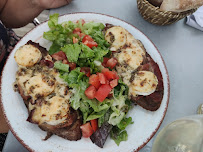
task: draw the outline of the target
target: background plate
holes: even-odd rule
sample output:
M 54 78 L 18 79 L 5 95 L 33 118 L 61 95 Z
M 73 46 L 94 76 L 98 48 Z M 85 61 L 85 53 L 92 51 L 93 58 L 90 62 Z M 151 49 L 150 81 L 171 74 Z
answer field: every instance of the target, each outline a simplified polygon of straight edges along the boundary
M 135 123 L 127 127 L 128 137 L 128 141 L 124 142 L 121 142 L 119 146 L 116 145 L 112 139 L 108 138 L 103 149 L 100 148 L 93 144 L 90 139 L 83 138 L 78 141 L 69 141 L 64 139 L 57 136 L 52 136 L 49 140 L 45 141 L 41 140 L 46 136 L 46 132 L 45 132 L 38 128 L 38 126 L 30 123 L 26 121 L 28 115 L 27 110 L 21 97 L 18 93 L 13 91 L 13 83 L 15 80 L 15 74 L 17 70 L 17 65 L 14 59 L 14 54 L 19 47 L 23 45 L 29 40 L 31 40 L 38 43 L 42 46 L 48 48 L 50 47 L 51 43 L 43 38 L 43 32 L 50 30 L 46 22 L 45 22 L 38 26 L 23 37 L 15 47 L 8 58 L 3 70 L 1 82 L 1 103 L 5 117 L 12 132 L 16 137 L 27 149 L 31 151 L 44 152 L 53 152 L 57 151 L 64 152 L 82 152 L 104 152 L 130 151 L 137 151 L 140 149 L 151 139 L 158 129 L 163 120 L 168 106 L 169 98 L 169 82 L 168 73 L 164 62 L 159 52 L 152 42 L 141 32 L 133 26 L 123 21 L 113 17 L 105 15 L 93 13 L 76 13 L 64 15 L 59 17 L 59 23 L 66 21 L 76 21 L 79 19 L 83 18 L 86 22 L 91 21 L 97 22 L 108 23 L 124 27 L 127 30 L 137 39 L 141 40 L 145 47 L 147 51 L 151 56 L 154 60 L 158 64 L 162 74 L 164 82 L 164 95 L 161 106 L 157 111 L 153 112 L 148 111 L 136 105 L 129 113 L 129 117 L 130 115 Z

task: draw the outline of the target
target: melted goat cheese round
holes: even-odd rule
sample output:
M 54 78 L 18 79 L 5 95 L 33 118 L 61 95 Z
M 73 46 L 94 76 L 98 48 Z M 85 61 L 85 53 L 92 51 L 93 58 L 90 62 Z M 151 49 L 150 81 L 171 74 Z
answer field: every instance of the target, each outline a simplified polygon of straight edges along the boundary
M 21 46 L 15 53 L 14 57 L 18 65 L 20 65 L 26 67 L 30 67 L 37 63 L 42 57 L 42 55 L 39 49 L 31 45 L 23 45 L 25 46 Z
M 48 95 L 54 91 L 55 85 L 55 81 L 49 77 L 44 75 L 40 73 L 37 74 L 29 79 L 26 83 L 25 86 L 25 88 L 28 94 L 32 96 L 34 98 L 44 97 Z
M 118 54 L 118 60 L 119 64 L 126 64 L 131 67 L 131 68 L 136 69 L 140 66 L 143 61 L 143 56 L 145 55 L 144 51 L 143 51 L 139 48 L 137 48 L 133 47 L 133 48 L 128 47 L 126 48 L 121 50 L 121 53 Z
M 38 104 L 32 105 L 30 102 L 29 107 L 30 110 L 34 110 L 32 116 L 32 121 L 38 124 L 46 123 L 50 125 L 56 125 L 64 123 L 67 121 L 69 110 L 70 106 L 67 100 L 64 98 L 57 96 L 55 96 L 51 98 L 45 101 L 45 100 L 40 104 Z
M 146 96 L 152 94 L 154 91 L 155 93 L 156 88 L 158 84 L 158 80 L 155 74 L 149 71 L 140 71 L 135 74 L 134 79 L 130 85 L 129 88 L 129 94 L 134 96 L 138 95 L 142 95 Z
M 126 42 L 126 32 L 124 28 L 117 26 L 115 26 L 110 28 L 106 31 L 105 38 L 111 45 L 111 49 L 112 51 L 116 51 L 120 48 L 124 46 Z

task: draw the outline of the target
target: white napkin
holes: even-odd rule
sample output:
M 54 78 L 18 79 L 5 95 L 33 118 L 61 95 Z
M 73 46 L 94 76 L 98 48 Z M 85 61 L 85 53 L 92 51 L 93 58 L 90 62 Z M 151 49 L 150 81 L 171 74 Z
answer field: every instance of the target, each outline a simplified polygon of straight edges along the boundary
M 203 31 L 203 6 L 201 6 L 196 12 L 191 15 L 187 16 L 187 19 L 186 24 L 188 24 L 188 25 L 198 29 L 202 31 Z

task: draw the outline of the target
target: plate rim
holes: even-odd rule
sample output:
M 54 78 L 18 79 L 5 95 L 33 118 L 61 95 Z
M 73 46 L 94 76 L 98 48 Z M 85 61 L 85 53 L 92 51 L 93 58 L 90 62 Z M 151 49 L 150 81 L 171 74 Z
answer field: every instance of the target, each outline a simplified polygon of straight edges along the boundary
M 145 35 L 142 31 L 130 23 L 127 22 L 121 19 L 114 16 L 109 15 L 107 14 L 92 12 L 76 12 L 72 13 L 68 13 L 59 15 L 59 17 L 66 16 L 66 15 L 79 14 L 93 14 L 105 16 L 119 20 L 131 26 L 143 34 L 151 43 L 155 48 L 157 52 L 160 56 L 164 66 L 164 68 L 166 71 L 167 84 L 166 86 L 168 90 L 167 95 L 166 107 L 165 107 L 162 118 L 159 123 L 155 130 L 151 133 L 150 137 L 145 141 L 144 141 L 142 145 L 141 145 L 136 149 L 134 149 L 134 152 L 137 152 L 143 148 L 153 137 L 156 133 L 160 127 L 165 117 L 168 107 L 170 95 L 170 83 L 168 71 L 165 63 L 161 54 L 156 46 L 149 37 Z M 2 95 L 2 76 L 4 69 L 5 65 L 6 65 L 10 55 L 16 47 L 18 43 L 20 43 L 22 39 L 36 28 L 43 25 L 44 24 L 48 22 L 48 18 L 47 20 L 43 22 L 37 26 L 36 26 L 31 30 L 24 35 L 17 43 L 8 56 L 3 66 L 2 71 L 0 75 L 0 106 L 2 110 L 3 114 L 4 117 L 7 124 L 9 128 L 9 129 L 15 137 L 27 150 L 31 152 L 35 152 L 36 151 L 28 146 L 30 145 L 25 144 L 25 143 L 17 134 L 12 127 L 9 120 L 8 119 L 6 115 L 6 113 L 3 104 L 2 99 L 1 101 Z M 51 15 L 50 13 L 49 15 Z

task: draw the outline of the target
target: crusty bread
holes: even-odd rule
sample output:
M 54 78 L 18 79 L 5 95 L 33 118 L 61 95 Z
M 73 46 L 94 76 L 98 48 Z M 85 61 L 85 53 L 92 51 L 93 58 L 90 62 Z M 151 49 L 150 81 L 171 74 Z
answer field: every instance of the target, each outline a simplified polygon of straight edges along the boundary
M 161 3 L 162 5 L 163 0 L 148 0 L 152 5 L 160 7 Z
M 199 7 L 203 5 L 203 0 L 163 0 L 163 2 L 160 7 L 161 10 L 164 11 L 180 12 L 186 11 L 191 9 Z

